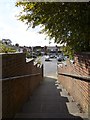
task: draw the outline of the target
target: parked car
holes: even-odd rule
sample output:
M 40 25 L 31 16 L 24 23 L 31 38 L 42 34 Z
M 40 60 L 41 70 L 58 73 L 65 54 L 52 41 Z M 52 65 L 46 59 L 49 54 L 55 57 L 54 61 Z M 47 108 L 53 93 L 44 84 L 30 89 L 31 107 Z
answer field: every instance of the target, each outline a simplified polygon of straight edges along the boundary
M 48 54 L 46 57 L 45 55 L 45 61 L 50 61 L 50 58 Z
M 57 57 L 57 60 L 60 62 L 64 60 L 64 57 L 60 55 L 60 56 Z
M 32 55 L 32 58 L 37 58 L 37 56 L 36 55 Z
M 44 55 L 45 53 L 46 52 L 41 52 L 41 55 Z
M 59 56 L 55 55 L 55 59 L 56 58 Z
M 55 56 L 56 55 L 52 54 L 51 53 L 50 58 L 54 58 Z

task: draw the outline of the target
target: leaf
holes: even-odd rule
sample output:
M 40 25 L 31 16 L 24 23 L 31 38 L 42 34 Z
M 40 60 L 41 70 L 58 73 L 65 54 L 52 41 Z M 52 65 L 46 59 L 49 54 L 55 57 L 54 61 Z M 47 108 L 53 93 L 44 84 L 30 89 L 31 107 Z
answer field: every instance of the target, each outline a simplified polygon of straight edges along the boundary
M 29 2 L 21 1 L 23 2 L 18 2 L 17 1 L 16 6 L 24 8 L 23 9 L 21 13 L 20 12 L 19 18 L 21 21 L 26 22 L 29 27 L 35 28 L 35 26 L 41 25 L 45 26 L 41 31 L 40 33 L 44 33 L 48 35 L 50 39 L 54 39 L 56 43 L 65 44 L 71 48 L 76 52 L 77 51 L 89 51 L 90 47 L 90 37 L 89 20 L 90 10 L 89 3 L 81 2 L 67 2 L 63 3 L 59 2 Z

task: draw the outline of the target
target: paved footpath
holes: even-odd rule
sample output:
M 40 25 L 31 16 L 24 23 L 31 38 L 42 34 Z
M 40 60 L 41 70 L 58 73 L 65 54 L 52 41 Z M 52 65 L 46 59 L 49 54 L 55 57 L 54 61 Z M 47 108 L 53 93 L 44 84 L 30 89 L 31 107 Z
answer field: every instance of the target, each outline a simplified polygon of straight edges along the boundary
M 64 120 L 84 120 L 79 116 L 78 115 L 79 110 L 76 105 L 77 104 L 74 104 L 74 101 L 73 103 L 74 105 L 71 104 L 69 106 L 70 100 L 72 103 L 72 98 L 68 97 L 65 91 L 61 85 L 58 86 L 56 79 L 47 77 L 46 76 L 44 80 L 43 80 L 41 84 L 36 90 L 27 102 L 28 103 L 25 103 L 22 109 L 19 113 L 16 114 L 15 118 L 61 118 L 63 120 L 65 117 L 66 119 Z

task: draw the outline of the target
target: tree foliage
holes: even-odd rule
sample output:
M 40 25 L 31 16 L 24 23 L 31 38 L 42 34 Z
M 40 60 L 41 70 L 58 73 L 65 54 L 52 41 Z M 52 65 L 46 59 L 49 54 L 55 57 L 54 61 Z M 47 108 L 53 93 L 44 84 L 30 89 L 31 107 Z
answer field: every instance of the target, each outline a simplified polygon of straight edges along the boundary
M 11 45 L 12 43 L 13 42 L 9 39 L 2 39 L 2 42 L 8 45 Z
M 17 51 L 13 48 L 5 44 L 0 40 L 0 53 L 13 53 Z
M 89 23 L 90 11 L 90 6 L 88 2 L 68 2 L 62 3 L 64 2 L 25 2 L 21 1 L 23 2 L 18 2 L 17 1 L 16 6 L 19 6 L 23 8 L 21 12 L 20 11 L 19 20 L 20 20 L 24 22 L 29 26 L 27 27 L 31 27 L 33 28 L 39 25 L 43 26 L 42 29 L 41 33 L 46 33 L 49 37 L 50 39 L 54 38 L 55 42 L 58 43 L 63 44 L 61 43 L 66 44 L 66 45 L 69 50 L 73 50 L 74 52 L 83 51 L 90 51 L 90 27 Z

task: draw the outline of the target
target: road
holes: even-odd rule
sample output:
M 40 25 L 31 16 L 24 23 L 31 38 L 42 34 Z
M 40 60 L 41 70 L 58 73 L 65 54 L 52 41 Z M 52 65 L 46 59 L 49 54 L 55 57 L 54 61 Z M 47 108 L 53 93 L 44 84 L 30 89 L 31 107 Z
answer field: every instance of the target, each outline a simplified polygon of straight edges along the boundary
M 52 61 L 45 61 L 45 57 L 44 55 L 41 59 L 42 62 L 44 66 L 44 76 L 50 77 L 57 78 L 57 60 L 53 58 L 54 59 L 49 59 Z

